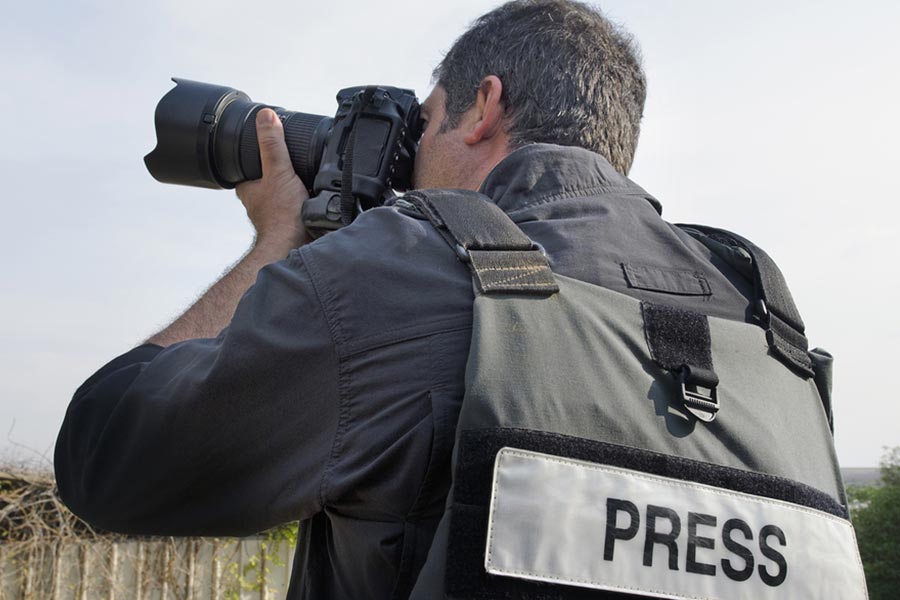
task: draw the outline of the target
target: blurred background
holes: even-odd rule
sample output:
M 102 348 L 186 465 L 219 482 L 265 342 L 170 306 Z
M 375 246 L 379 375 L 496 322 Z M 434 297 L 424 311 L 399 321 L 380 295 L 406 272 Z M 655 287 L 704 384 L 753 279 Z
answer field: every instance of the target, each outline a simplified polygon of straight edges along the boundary
M 105 362 L 135 346 L 177 315 L 249 247 L 253 233 L 235 194 L 159 184 L 144 169 L 142 157 L 154 147 L 153 110 L 175 76 L 234 86 L 256 100 L 333 117 L 337 89 L 374 82 L 414 88 L 423 100 L 430 90 L 430 71 L 469 22 L 498 3 L 468 0 L 440 3 L 410 1 L 259 2 L 162 0 L 147 2 L 63 1 L 7 3 L 0 28 L 0 182 L 0 457 L 7 461 L 49 464 L 56 433 L 74 389 Z M 835 354 L 835 438 L 844 467 L 875 467 L 885 446 L 900 445 L 900 409 L 893 357 L 900 330 L 897 308 L 898 166 L 900 71 L 900 2 L 766 1 L 750 3 L 673 0 L 610 0 L 599 5 L 640 40 L 650 86 L 639 150 L 631 177 L 661 201 L 667 221 L 703 223 L 735 230 L 765 248 L 782 267 L 805 320 L 810 341 Z

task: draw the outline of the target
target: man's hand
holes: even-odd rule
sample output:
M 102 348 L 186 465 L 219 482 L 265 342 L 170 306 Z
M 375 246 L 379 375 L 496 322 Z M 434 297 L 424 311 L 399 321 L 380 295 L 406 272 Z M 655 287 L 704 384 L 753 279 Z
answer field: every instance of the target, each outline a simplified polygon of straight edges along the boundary
M 255 281 L 259 270 L 269 264 L 285 258 L 290 251 L 309 241 L 301 219 L 301 207 L 309 195 L 293 169 L 284 139 L 283 126 L 274 111 L 265 109 L 258 111 L 256 120 L 263 176 L 260 180 L 245 182 L 237 186 L 237 193 L 256 231 L 256 239 L 247 254 L 201 296 L 199 300 L 170 325 L 145 342 L 165 346 L 189 339 L 214 337 L 229 324 L 240 299 Z
M 256 231 L 255 246 L 260 246 L 282 258 L 292 249 L 300 246 L 309 241 L 301 219 L 301 208 L 304 201 L 310 196 L 293 168 L 284 138 L 283 124 L 272 109 L 262 109 L 257 113 L 256 123 L 263 175 L 261 179 L 242 183 L 236 187 L 237 194 L 243 204 Z

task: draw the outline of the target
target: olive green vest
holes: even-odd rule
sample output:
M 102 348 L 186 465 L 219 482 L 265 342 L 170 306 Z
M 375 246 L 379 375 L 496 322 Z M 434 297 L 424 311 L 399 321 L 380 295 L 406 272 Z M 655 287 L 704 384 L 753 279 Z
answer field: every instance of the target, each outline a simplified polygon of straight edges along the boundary
M 539 599 L 661 597 L 865 598 L 866 591 L 832 439 L 830 419 L 830 356 L 821 350 L 806 351 L 802 325 L 778 270 L 763 252 L 740 237 L 694 227 L 688 230 L 715 250 L 748 258 L 760 305 L 757 323 L 737 322 L 646 302 L 551 272 L 540 250 L 496 207 L 474 193 L 417 192 L 406 196 L 410 208 L 427 216 L 471 269 L 476 294 L 471 348 L 453 458 L 453 483 L 445 512 L 411 598 L 514 598 Z

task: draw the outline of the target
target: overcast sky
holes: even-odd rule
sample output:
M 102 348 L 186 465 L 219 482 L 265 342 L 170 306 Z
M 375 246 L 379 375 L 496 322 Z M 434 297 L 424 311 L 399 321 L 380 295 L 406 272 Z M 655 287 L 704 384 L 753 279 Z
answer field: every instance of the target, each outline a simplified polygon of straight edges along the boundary
M 0 253 L 0 454 L 20 458 L 51 454 L 56 432 L 75 387 L 106 361 L 131 348 L 173 318 L 248 247 L 253 233 L 234 194 L 158 184 L 145 170 L 141 157 L 154 147 L 153 110 L 175 76 L 235 86 L 258 100 L 312 113 L 334 115 L 334 92 L 345 86 L 378 83 L 414 88 L 424 99 L 432 67 L 471 20 L 498 3 L 471 1 L 301 2 L 61 1 L 7 3 L 0 27 L 0 175 L 3 189 Z M 898 309 L 898 188 L 900 124 L 900 2 L 618 0 L 600 4 L 609 16 L 636 35 L 642 47 L 650 89 L 633 179 L 662 201 L 668 221 L 704 223 L 738 231 L 767 250 L 782 267 L 803 316 L 811 342 L 835 354 L 836 445 L 843 466 L 876 466 L 883 446 L 900 445 L 900 402 L 894 355 L 900 332 Z

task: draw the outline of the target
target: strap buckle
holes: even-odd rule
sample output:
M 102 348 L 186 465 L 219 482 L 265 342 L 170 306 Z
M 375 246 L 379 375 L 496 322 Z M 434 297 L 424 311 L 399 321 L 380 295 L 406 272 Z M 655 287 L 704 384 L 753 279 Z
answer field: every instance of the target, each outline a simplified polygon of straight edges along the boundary
M 466 263 L 471 262 L 471 257 L 467 248 L 458 243 L 454 244 L 454 250 L 457 257 L 461 262 Z M 539 251 L 544 258 L 547 258 L 547 253 L 545 248 L 540 243 L 531 240 L 531 251 Z
M 681 395 L 684 406 L 689 412 L 702 421 L 708 423 L 714 421 L 720 408 L 717 393 L 718 378 L 712 370 L 693 368 L 686 364 L 676 371 L 681 385 Z
M 757 298 L 753 304 L 754 312 L 753 316 L 764 329 L 768 328 L 770 320 L 770 316 L 767 303 L 763 298 Z

